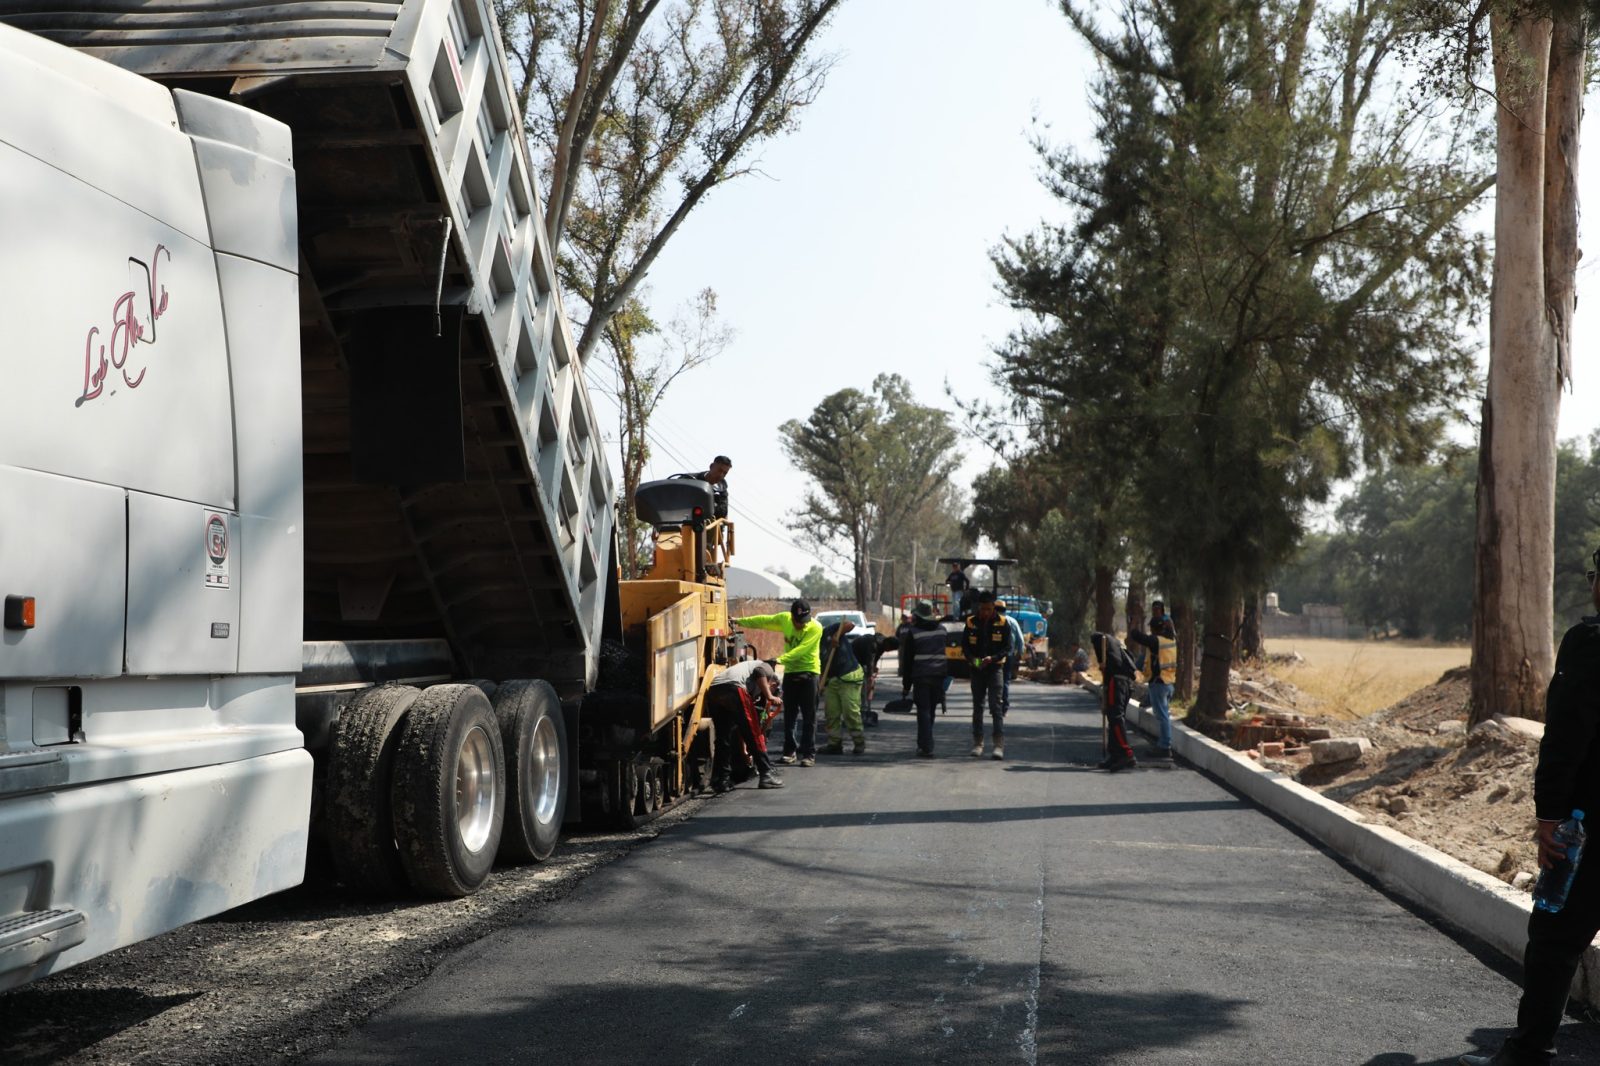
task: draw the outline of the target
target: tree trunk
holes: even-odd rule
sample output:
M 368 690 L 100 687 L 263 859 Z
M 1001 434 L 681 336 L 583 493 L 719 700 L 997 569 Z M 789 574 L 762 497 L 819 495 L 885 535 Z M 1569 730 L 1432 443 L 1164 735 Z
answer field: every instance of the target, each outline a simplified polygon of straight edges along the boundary
M 1178 660 L 1174 698 L 1181 700 L 1193 699 L 1196 669 L 1196 630 L 1193 606 L 1185 599 L 1175 599 L 1170 606 L 1170 612 L 1175 621 L 1178 644 L 1177 648 Z
M 1095 569 L 1094 585 L 1095 605 L 1095 630 L 1104 633 L 1113 633 L 1115 624 L 1114 572 L 1110 567 L 1100 566 Z
M 1234 599 L 1228 635 L 1230 643 L 1230 663 L 1240 663 L 1244 658 L 1241 639 L 1244 626 L 1245 610 L 1245 604 L 1243 598 Z
M 1243 624 L 1240 637 L 1240 657 L 1244 660 L 1261 661 L 1264 657 L 1264 643 L 1261 620 L 1262 614 L 1263 593 L 1257 592 L 1245 598 Z
M 1146 626 L 1145 588 L 1143 575 L 1137 571 L 1132 571 L 1130 577 L 1125 609 L 1127 632 L 1143 632 Z
M 867 544 L 869 539 L 866 533 L 858 528 L 855 540 L 854 563 L 854 596 L 856 608 L 864 611 L 867 597 L 867 586 L 870 581 L 868 572 L 869 562 Z
M 621 418 L 622 440 L 622 481 L 618 520 L 618 538 L 622 547 L 620 565 L 622 579 L 631 580 L 640 577 L 642 573 L 637 531 L 636 491 L 641 481 L 647 454 L 638 422 L 630 416 L 631 406 L 628 396 L 624 395 L 618 399 L 624 408 Z
M 553 247 L 559 247 L 563 238 L 566 214 L 564 206 L 570 202 L 571 193 L 574 138 L 579 117 L 587 98 L 589 81 L 598 45 L 604 34 L 610 0 L 597 0 L 588 32 L 587 40 L 574 74 L 574 84 L 566 104 L 566 110 L 552 165 L 552 179 L 546 211 L 546 232 Z M 582 22 L 580 5 L 580 30 Z
M 1192 712 L 1201 717 L 1217 719 L 1224 717 L 1230 708 L 1228 689 L 1233 643 L 1231 629 L 1235 622 L 1238 601 L 1232 593 L 1222 593 L 1207 589 L 1205 617 L 1202 636 L 1198 690 Z
M 1586 47 L 1588 18 L 1582 5 L 1569 4 L 1553 22 L 1548 83 L 1544 152 L 1544 193 L 1543 244 L 1546 309 L 1551 322 L 1560 384 L 1570 385 L 1572 376 L 1571 327 L 1576 304 L 1575 273 L 1581 254 L 1579 249 L 1577 173 L 1587 60 Z
M 1497 106 L 1497 168 L 1494 281 L 1491 299 L 1490 359 L 1482 411 L 1478 474 L 1470 725 L 1499 713 L 1542 720 L 1542 693 L 1553 667 L 1554 496 L 1556 429 L 1561 374 L 1554 331 L 1546 302 L 1544 231 L 1546 98 L 1552 28 L 1548 20 L 1518 18 L 1509 23 L 1497 12 L 1492 24 Z

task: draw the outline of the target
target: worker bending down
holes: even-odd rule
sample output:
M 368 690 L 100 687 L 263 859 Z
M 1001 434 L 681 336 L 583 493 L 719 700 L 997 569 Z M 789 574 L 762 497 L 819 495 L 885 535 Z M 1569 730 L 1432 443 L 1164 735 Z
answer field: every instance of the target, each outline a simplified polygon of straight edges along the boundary
M 829 738 L 825 753 L 832 755 L 843 754 L 844 731 L 849 732 L 853 742 L 853 754 L 859 755 L 867 751 L 861 711 L 862 693 L 866 672 L 856 653 L 856 639 L 850 635 L 855 626 L 852 621 L 845 619 L 825 627 L 822 632 L 821 653 L 824 658 L 822 682 L 825 727 Z
M 1102 712 L 1104 716 L 1107 736 L 1106 755 L 1098 767 L 1113 773 L 1134 768 L 1138 765 L 1127 737 L 1125 719 L 1136 669 L 1133 660 L 1121 643 L 1111 634 L 1096 632 L 1091 635 L 1091 644 L 1102 673 Z
M 769 706 L 779 701 L 773 687 L 777 679 L 775 671 L 764 661 L 754 659 L 738 663 L 724 670 L 713 679 L 706 692 L 705 708 L 712 721 L 714 730 L 713 761 L 711 784 L 714 792 L 724 792 L 732 786 L 732 758 L 735 742 L 743 741 L 759 777 L 759 788 L 766 789 L 782 787 L 782 781 L 774 772 L 766 750 L 765 733 L 756 714 L 753 697 L 758 696 Z

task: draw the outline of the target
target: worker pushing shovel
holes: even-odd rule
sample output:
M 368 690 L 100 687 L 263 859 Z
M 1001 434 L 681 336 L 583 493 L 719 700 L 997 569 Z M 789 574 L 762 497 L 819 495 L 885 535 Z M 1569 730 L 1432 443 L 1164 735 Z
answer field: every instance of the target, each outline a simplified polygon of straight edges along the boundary
M 866 670 L 856 657 L 853 642 L 843 639 L 855 627 L 852 621 L 845 619 L 825 627 L 822 641 L 828 650 L 822 673 L 826 732 L 830 738 L 823 754 L 842 754 L 844 732 L 848 729 L 854 742 L 853 753 L 859 755 L 866 751 L 866 741 L 861 712 L 861 699 Z

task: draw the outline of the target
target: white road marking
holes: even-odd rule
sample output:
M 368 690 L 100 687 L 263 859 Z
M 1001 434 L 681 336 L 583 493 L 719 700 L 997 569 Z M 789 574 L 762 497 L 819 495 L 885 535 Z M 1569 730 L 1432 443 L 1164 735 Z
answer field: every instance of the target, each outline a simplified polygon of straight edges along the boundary
M 1025 1062 L 1032 1066 L 1037 1066 L 1038 1058 L 1037 1032 L 1039 1021 L 1039 996 L 1044 950 L 1044 923 L 1045 869 L 1044 854 L 1041 848 L 1037 869 L 1037 886 L 1034 904 L 1035 914 L 1035 934 L 1037 953 L 1034 964 L 1027 976 L 1027 990 L 1025 998 L 1026 1023 L 1018 1038 L 1018 1044 Z M 1050 732 L 1052 760 L 1055 753 L 1056 729 L 1051 724 Z

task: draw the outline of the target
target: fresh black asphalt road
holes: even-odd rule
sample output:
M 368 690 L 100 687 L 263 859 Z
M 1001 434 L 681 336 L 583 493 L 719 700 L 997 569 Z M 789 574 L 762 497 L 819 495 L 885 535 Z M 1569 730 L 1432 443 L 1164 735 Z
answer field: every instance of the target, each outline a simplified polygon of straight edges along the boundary
M 824 757 L 814 769 L 787 767 L 783 791 L 736 790 L 589 879 L 572 896 L 465 950 L 316 1062 L 325 1064 L 566 1063 L 600 1064 L 949 1063 L 1441 1064 L 1502 1038 L 1515 1017 L 1516 976 L 1474 945 L 1375 889 L 1325 852 L 1204 775 L 1183 766 L 1110 775 L 1098 772 L 1100 724 L 1092 698 L 1078 691 L 1019 683 L 1014 690 L 1004 763 L 970 758 L 969 702 L 958 686 L 936 728 L 938 759 L 915 759 L 913 722 L 886 716 L 864 756 Z M 1569 1022 L 1561 1061 L 1600 1063 L 1600 1028 Z

